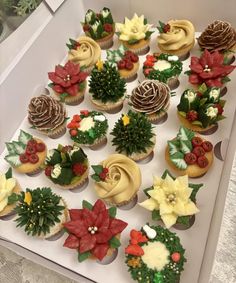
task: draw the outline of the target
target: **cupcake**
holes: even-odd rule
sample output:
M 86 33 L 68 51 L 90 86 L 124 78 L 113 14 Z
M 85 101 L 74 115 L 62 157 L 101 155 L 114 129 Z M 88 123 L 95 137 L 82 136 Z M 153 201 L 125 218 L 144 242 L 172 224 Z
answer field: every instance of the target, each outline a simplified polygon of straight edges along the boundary
M 114 113 L 118 112 L 122 109 L 126 91 L 126 85 L 125 80 L 121 78 L 119 73 L 117 69 L 108 62 L 103 63 L 102 61 L 98 61 L 95 68 L 92 71 L 91 76 L 89 82 L 89 91 L 91 94 L 91 99 L 92 103 L 98 110 L 102 110 L 110 113 Z
M 115 66 L 117 67 L 121 78 L 124 78 L 126 82 L 130 82 L 136 79 L 137 78 L 137 74 L 139 67 L 139 57 L 131 51 L 126 49 L 122 44 L 118 49 L 119 50 L 108 50 L 107 53 L 107 60 Z
M 47 151 L 46 145 L 43 141 L 39 139 L 34 137 L 28 133 L 27 133 L 20 129 L 20 134 L 18 137 L 18 141 L 7 142 L 6 145 L 8 151 L 8 155 L 6 155 L 4 159 L 14 168 L 17 172 L 26 174 L 33 175 L 41 171 L 41 167 L 44 163 L 46 157 Z
M 66 111 L 63 104 L 52 97 L 48 95 L 40 95 L 40 96 L 32 98 L 29 104 L 28 109 L 28 120 L 31 125 L 33 129 L 35 129 L 41 133 L 53 139 L 61 137 L 66 131 Z
M 13 194 L 19 194 L 21 190 L 21 189 L 18 183 L 15 178 L 12 177 L 12 170 L 10 167 L 9 170 L 4 174 L 0 173 L 0 217 L 4 217 L 12 214 L 13 211 L 15 207 L 15 204 L 11 204 L 11 199 L 13 198 Z
M 145 77 L 149 79 L 156 80 L 167 84 L 170 88 L 172 90 L 178 87 L 179 86 L 179 82 L 178 78 L 182 71 L 182 63 L 176 55 L 172 55 L 155 53 L 152 55 L 147 55 L 145 60 L 143 64 L 143 72 Z
M 219 53 L 220 52 L 216 51 L 210 53 L 206 48 L 200 57 L 200 58 L 193 56 L 191 58 L 190 70 L 185 72 L 189 77 L 189 82 L 197 87 L 204 83 L 209 87 L 223 87 L 226 82 L 230 81 L 228 76 L 235 68 L 236 66 L 228 65 L 224 65 L 224 55 Z
M 173 55 L 179 56 L 180 60 L 184 60 L 188 58 L 189 52 L 193 47 L 195 43 L 195 30 L 193 25 L 190 21 L 186 20 L 169 20 L 166 24 L 159 21 L 160 26 L 156 28 L 158 28 L 160 34 L 157 38 L 157 43 L 159 48 L 161 52 Z
M 134 88 L 130 97 L 130 103 L 134 111 L 146 114 L 149 121 L 155 123 L 159 121 L 166 114 L 170 104 L 170 90 L 168 86 L 164 83 L 153 80 L 145 80 L 135 88 Z
M 78 259 L 80 263 L 87 259 L 97 260 L 101 262 L 105 257 L 111 257 L 114 252 L 121 244 L 119 239 L 121 232 L 125 229 L 128 224 L 121 220 L 116 218 L 116 208 L 112 207 L 107 209 L 101 200 L 97 200 L 94 205 L 93 205 L 86 201 L 83 201 L 83 209 L 73 209 L 69 210 L 70 216 L 70 221 L 66 222 L 64 226 L 69 235 L 65 241 L 64 246 L 71 249 L 75 249 L 78 253 Z
M 58 64 L 55 68 L 55 72 L 49 72 L 48 77 L 53 82 L 48 85 L 53 89 L 53 93 L 55 97 L 66 104 L 71 105 L 77 105 L 83 101 L 86 88 L 86 78 L 88 74 L 80 70 L 80 65 L 78 64 L 76 65 L 69 60 L 64 67 Z
M 111 154 L 108 158 L 104 160 L 98 165 L 93 165 L 92 167 L 95 173 L 91 176 L 95 181 L 95 190 L 99 198 L 106 202 L 107 204 L 116 206 L 120 206 L 125 205 L 131 202 L 137 195 L 139 189 L 141 185 L 141 172 L 139 167 L 134 161 L 127 157 L 121 154 Z
M 51 189 L 46 187 L 42 188 L 37 188 L 33 190 L 27 188 L 26 192 L 22 192 L 18 195 L 15 195 L 15 200 L 17 203 L 15 209 L 18 217 L 15 221 L 17 222 L 17 227 L 24 227 L 24 231 L 31 236 L 36 236 L 40 238 L 47 239 L 59 233 L 63 228 L 63 224 L 67 221 L 68 215 L 68 211 L 66 207 L 65 201 L 59 196 L 53 193 Z
M 142 55 L 147 53 L 149 51 L 149 47 L 151 35 L 154 32 L 150 31 L 151 25 L 147 24 L 147 19 L 145 19 L 143 15 L 139 17 L 136 13 L 135 13 L 132 19 L 125 18 L 124 23 L 116 23 L 116 28 L 118 37 L 121 44 L 122 44 L 131 51 L 138 55 Z
M 96 63 L 99 59 L 101 55 L 101 49 L 99 45 L 91 38 L 87 36 L 80 36 L 77 40 L 69 39 L 70 43 L 66 45 L 69 49 L 68 54 L 68 60 L 73 62 L 75 64 L 79 64 L 81 68 L 82 68 L 84 72 L 90 73 L 92 69 L 95 65 Z
M 186 175 L 175 178 L 166 170 L 161 178 L 157 177 L 154 177 L 153 183 L 152 187 L 145 189 L 145 193 L 148 197 L 148 199 L 141 203 L 139 205 L 152 212 L 152 220 L 157 221 L 162 220 L 168 230 L 172 226 L 178 229 L 179 225 L 181 225 L 182 229 L 189 229 L 192 225 L 191 220 L 195 219 L 195 214 L 199 212 L 199 211 L 195 204 L 196 202 L 196 195 L 198 191 L 202 186 L 202 184 L 188 184 L 188 175 Z
M 89 165 L 88 160 L 86 155 L 83 151 L 78 145 L 74 144 L 73 146 L 68 145 L 66 146 L 58 145 L 57 149 L 53 149 L 49 150 L 45 163 L 45 175 L 55 184 L 59 187 L 63 189 L 74 189 L 84 184 L 88 177 Z
M 178 111 L 177 113 L 181 123 L 186 127 L 194 131 L 202 133 L 208 133 L 212 129 L 216 127 L 217 122 L 225 118 L 222 114 L 224 110 L 225 101 L 220 98 L 220 87 L 213 87 L 207 88 L 206 85 L 202 85 L 199 89 L 200 90 L 186 89 L 181 97 L 180 102 L 177 107 Z
M 213 162 L 214 155 L 213 154 L 213 146 L 211 142 L 204 139 L 193 132 L 184 127 L 180 127 L 179 131 L 176 138 L 169 140 L 166 149 L 165 153 L 165 157 L 166 161 L 173 171 L 179 175 L 183 176 L 186 175 L 193 178 L 203 176 L 210 168 Z
M 232 27 L 230 23 L 224 21 L 218 20 L 217 20 L 212 23 L 208 25 L 197 40 L 200 47 L 203 50 L 207 49 L 210 53 L 217 50 L 224 55 L 224 60 L 225 64 L 227 64 L 231 62 L 233 56 L 236 51 L 236 30 Z
M 140 113 L 137 113 L 130 110 L 127 114 L 122 114 L 122 117 L 116 122 L 111 134 L 114 138 L 112 140 L 112 145 L 116 146 L 116 151 L 125 155 L 135 161 L 139 161 L 147 158 L 153 151 L 155 144 L 156 138 L 153 132 L 151 123 L 148 120 L 146 116 Z
M 92 10 L 90 9 L 86 12 L 84 22 L 81 23 L 84 31 L 86 35 L 96 41 L 102 49 L 106 49 L 110 48 L 113 44 L 113 37 L 115 30 L 115 25 L 110 11 L 111 10 L 105 7 L 99 12 L 101 13 L 96 13 Z
M 170 283 L 179 282 L 181 273 L 184 269 L 184 263 L 187 261 L 184 255 L 185 251 L 181 245 L 179 237 L 174 233 L 160 226 L 153 226 L 146 224 L 139 230 L 131 229 L 130 236 L 130 244 L 125 248 L 126 262 L 127 266 L 133 280 L 142 283 Z
M 72 140 L 78 144 L 82 146 L 87 146 L 93 149 L 104 144 L 108 141 L 106 137 L 108 128 L 108 122 L 106 117 L 100 112 L 95 111 L 81 110 L 79 116 L 78 114 L 74 115 L 72 120 L 67 126 L 70 130 L 69 132 Z

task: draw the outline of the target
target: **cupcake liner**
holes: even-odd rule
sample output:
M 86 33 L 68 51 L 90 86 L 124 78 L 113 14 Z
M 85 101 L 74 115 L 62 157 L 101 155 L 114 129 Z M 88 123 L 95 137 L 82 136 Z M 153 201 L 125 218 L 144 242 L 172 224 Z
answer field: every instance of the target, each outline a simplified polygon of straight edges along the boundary
M 54 130 L 46 133 L 44 131 L 44 135 L 45 133 L 49 138 L 56 139 L 62 136 L 66 133 L 66 123 L 64 122 L 63 124 L 58 127 Z
M 137 55 L 144 55 L 149 52 L 150 48 L 149 43 L 150 45 L 150 38 L 146 40 L 144 39 L 140 40 L 139 42 L 133 45 L 132 45 L 129 44 L 125 41 L 120 40 L 120 43 L 124 45 L 126 47 L 131 51 Z
M 72 105 L 70 106 L 77 105 L 78 105 L 83 102 L 84 98 L 84 93 L 85 91 L 81 92 L 79 92 L 79 95 L 75 96 L 66 97 L 65 100 L 65 104 L 68 105 Z
M 144 55 L 148 53 L 150 49 L 150 46 L 147 44 L 146 46 L 136 49 L 129 48 L 129 50 L 136 54 L 137 55 Z
M 156 124 L 163 123 L 167 120 L 168 116 L 167 112 L 165 111 L 161 111 L 161 113 L 159 114 L 154 114 L 156 113 L 149 115 L 147 115 L 148 120 L 153 124 Z
M 190 57 L 190 53 L 188 50 L 187 52 L 183 54 L 178 56 L 180 61 L 184 61 L 188 59 Z
M 104 136 L 102 137 L 96 141 L 93 145 L 89 145 L 89 148 L 93 150 L 97 150 L 103 147 L 107 144 L 107 138 L 108 137 Z
M 130 204 L 135 201 L 135 199 L 137 200 L 137 196 L 138 190 L 133 194 L 135 195 L 132 195 L 130 199 L 122 202 L 120 203 L 116 203 L 107 201 L 106 199 L 101 199 L 105 202 L 106 202 L 107 205 L 112 206 L 118 207 L 121 208 Z M 137 201 L 135 202 L 135 203 L 130 209 L 136 205 Z
M 181 223 L 175 223 L 172 227 L 178 230 L 186 230 L 192 227 L 195 222 L 195 215 L 192 215 L 188 217 L 190 218 L 189 225 L 185 225 Z
M 25 174 L 31 177 L 36 176 L 34 175 L 39 175 L 42 171 L 44 169 L 40 168 L 39 168 L 31 172 Z
M 96 262 L 99 264 L 103 265 L 107 265 L 113 262 L 116 258 L 118 254 L 118 249 L 111 248 L 108 250 L 108 254 L 104 257 L 105 258 L 101 261 L 97 259 Z
M 92 104 L 99 110 L 106 111 L 107 113 L 114 114 L 120 112 L 123 107 L 123 103 L 125 98 L 124 96 L 116 102 L 115 103 L 109 102 L 111 103 L 102 103 L 102 102 L 97 100 L 91 99 Z
M 111 34 L 101 39 L 95 41 L 99 44 L 99 45 L 101 49 L 108 49 L 112 47 L 113 45 L 113 39 L 114 33 Z
M 91 72 L 94 67 L 94 65 L 90 66 L 84 68 L 86 69 L 82 70 L 90 75 Z
M 167 80 L 167 83 L 171 91 L 172 90 L 173 90 L 179 87 L 180 83 L 178 77 L 179 76 L 174 76 L 176 77 L 172 77 Z
M 134 62 L 134 66 L 132 70 L 119 70 L 120 75 L 126 82 L 130 82 L 134 81 L 137 77 L 137 75 L 138 77 L 137 72 L 139 68 L 139 62 L 135 63 Z

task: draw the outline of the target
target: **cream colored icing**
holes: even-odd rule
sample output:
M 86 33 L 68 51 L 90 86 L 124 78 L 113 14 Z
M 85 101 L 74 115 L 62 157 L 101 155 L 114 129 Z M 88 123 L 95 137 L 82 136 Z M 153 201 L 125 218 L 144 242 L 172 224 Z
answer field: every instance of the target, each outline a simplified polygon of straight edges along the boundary
M 75 51 L 75 49 L 71 49 L 68 53 L 68 59 L 77 64 L 79 63 L 81 67 L 82 66 L 89 67 L 93 65 L 97 62 L 101 55 L 101 49 L 99 45 L 91 38 L 86 36 L 82 36 L 77 39 L 78 43 L 79 41 L 80 47 L 79 45 Z
M 167 23 L 170 25 L 170 29 L 171 30 L 166 33 L 162 33 L 158 36 L 157 40 L 160 47 L 161 48 L 168 51 L 169 50 L 178 50 L 185 47 L 191 45 L 194 39 L 195 31 L 194 27 L 190 21 L 186 20 L 171 20 Z
M 95 182 L 95 189 L 99 197 L 109 203 L 118 204 L 128 201 L 136 194 L 141 184 L 141 173 L 139 168 L 137 164 L 129 158 L 121 154 L 111 154 L 107 159 L 100 163 L 104 168 L 108 168 L 108 175 L 105 181 Z
M 79 130 L 83 132 L 87 131 L 92 128 L 94 127 L 95 123 L 93 119 L 93 117 L 89 117 L 91 116 L 84 118 L 81 120 Z
M 0 174 L 0 212 L 4 210 L 7 205 L 8 201 L 8 197 L 12 194 L 13 190 L 16 185 L 16 180 L 13 178 L 6 179 L 6 178 L 5 174 Z
M 130 20 L 127 18 L 125 18 L 125 20 L 124 24 L 120 23 L 116 23 L 116 28 L 119 33 L 120 33 L 119 38 L 121 40 L 128 41 L 133 39 L 138 40 L 144 39 L 146 35 L 146 32 L 150 29 L 151 25 L 147 24 L 145 26 L 144 21 L 144 17 L 143 15 L 139 17 L 138 18 L 137 14 L 134 14 L 133 18 Z
M 156 70 L 162 71 L 167 69 L 171 68 L 171 65 L 168 61 L 164 60 L 159 60 L 156 62 L 155 63 L 153 68 Z

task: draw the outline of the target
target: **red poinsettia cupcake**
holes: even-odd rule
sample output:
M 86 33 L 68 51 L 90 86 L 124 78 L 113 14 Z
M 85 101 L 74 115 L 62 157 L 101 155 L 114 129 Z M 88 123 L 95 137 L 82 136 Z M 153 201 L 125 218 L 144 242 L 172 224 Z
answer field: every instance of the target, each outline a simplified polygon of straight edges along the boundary
M 49 79 L 53 82 L 48 85 L 54 90 L 54 95 L 62 101 L 69 105 L 77 105 L 83 101 L 86 88 L 86 79 L 88 75 L 87 73 L 80 70 L 80 65 L 69 61 L 64 66 L 58 65 L 55 68 L 55 72 L 49 72 L 48 75 Z
M 226 82 L 230 81 L 228 75 L 234 70 L 236 66 L 228 65 L 224 65 L 224 55 L 219 53 L 217 50 L 211 53 L 205 49 L 200 58 L 193 56 L 191 58 L 190 70 L 185 72 L 189 77 L 189 82 L 197 87 L 204 83 L 209 87 L 223 87 Z
M 64 224 L 65 228 L 69 234 L 63 246 L 73 249 L 77 250 L 79 254 L 78 258 L 79 262 L 81 262 L 89 258 L 96 259 L 101 262 L 107 257 L 111 257 L 116 249 L 121 245 L 119 240 L 121 232 L 125 229 L 128 224 L 120 219 L 115 218 L 116 214 L 116 208 L 114 207 L 107 209 L 103 201 L 99 200 L 93 205 L 88 202 L 84 200 L 82 209 L 72 209 L 69 211 L 70 215 L 70 221 Z

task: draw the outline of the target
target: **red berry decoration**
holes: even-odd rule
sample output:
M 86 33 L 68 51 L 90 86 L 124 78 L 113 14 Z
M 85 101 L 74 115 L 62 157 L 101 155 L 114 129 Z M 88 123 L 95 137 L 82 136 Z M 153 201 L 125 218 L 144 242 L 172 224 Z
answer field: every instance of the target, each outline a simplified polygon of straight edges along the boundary
M 99 175 L 99 176 L 101 180 L 105 180 L 107 175 L 107 172 L 106 174 L 103 170 Z
M 103 26 L 104 30 L 109 33 L 111 33 L 113 30 L 113 28 L 111 24 L 107 23 L 106 22 Z
M 52 166 L 48 166 L 44 169 L 46 170 L 44 171 L 46 176 L 50 177 L 51 175 L 51 171 L 52 173 L 53 167 Z
M 73 173 L 77 176 L 82 176 L 86 170 L 88 168 L 84 165 L 79 163 L 75 163 L 72 167 L 72 169 Z
M 29 155 L 28 159 L 29 157 L 29 162 L 33 164 L 35 164 L 39 161 L 39 157 L 35 154 L 33 154 Z
M 147 67 L 153 67 L 154 66 L 154 62 L 147 60 L 144 62 L 144 66 Z
M 105 172 L 107 174 L 109 171 L 109 169 L 105 167 L 104 169 L 103 167 L 103 172 Z
M 149 68 L 144 70 L 144 75 L 147 76 L 149 75 L 150 71 L 151 71 L 153 70 Z
M 197 157 L 204 156 L 205 155 L 205 151 L 201 146 L 197 146 L 192 150 L 192 154 L 193 152 Z
M 186 115 L 186 119 L 191 122 L 196 121 L 198 118 L 198 113 L 194 110 L 190 110 Z
M 84 24 L 83 27 L 83 31 L 85 32 L 89 31 L 90 28 L 88 24 Z
M 209 152 L 212 151 L 213 147 L 212 143 L 208 141 L 204 141 L 202 145 L 202 146 L 205 151 L 205 152 Z
M 85 116 L 88 116 L 89 115 L 89 111 L 87 110 L 81 110 L 80 113 Z
M 43 152 L 44 151 L 46 147 L 45 148 L 45 144 L 40 142 L 41 143 L 37 143 L 36 146 L 36 151 L 39 152 Z
M 71 137 L 72 136 L 76 136 L 78 132 L 76 129 L 71 129 L 70 132 Z
M 118 69 L 125 69 L 126 62 L 124 60 L 120 60 L 117 64 Z
M 193 137 L 192 139 L 192 143 L 193 147 L 200 146 L 201 146 L 203 141 L 202 140 L 200 137 Z
M 23 162 L 23 164 L 28 162 L 29 160 L 28 155 L 26 154 L 21 154 L 19 157 L 19 158 L 21 162 L 22 164 Z
M 218 115 L 221 115 L 222 114 L 224 110 L 222 106 L 219 104 L 215 104 L 214 107 L 215 108 L 219 109 L 218 110 Z
M 197 163 L 200 168 L 204 168 L 208 166 L 209 163 L 207 158 L 204 156 L 200 156 L 199 158 L 198 156 Z
M 134 63 L 138 62 L 139 58 L 136 54 L 132 53 L 132 55 L 130 57 L 131 61 Z
M 171 259 L 175 262 L 179 262 L 181 255 L 180 257 L 180 253 L 176 252 L 171 255 Z
M 37 142 L 36 140 L 32 139 L 28 141 L 27 146 L 36 146 Z
M 36 152 L 36 147 L 37 143 L 35 146 L 31 145 L 27 145 L 26 149 L 25 153 L 26 151 L 26 154 L 31 155 L 31 154 L 35 154 Z
M 131 61 L 127 61 L 125 65 L 125 68 L 128 70 L 132 70 L 133 66 L 134 66 L 132 62 Z
M 197 94 L 198 97 L 202 97 L 203 94 L 202 93 L 198 91 Z
M 191 152 L 186 154 L 185 153 L 184 159 L 187 164 L 190 165 L 194 164 L 197 160 L 197 156 L 193 153 Z
M 168 24 L 166 24 L 163 29 L 163 32 L 166 33 L 170 31 L 170 25 Z

